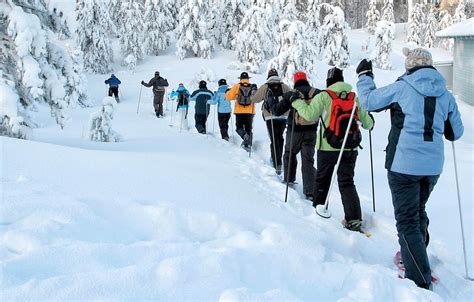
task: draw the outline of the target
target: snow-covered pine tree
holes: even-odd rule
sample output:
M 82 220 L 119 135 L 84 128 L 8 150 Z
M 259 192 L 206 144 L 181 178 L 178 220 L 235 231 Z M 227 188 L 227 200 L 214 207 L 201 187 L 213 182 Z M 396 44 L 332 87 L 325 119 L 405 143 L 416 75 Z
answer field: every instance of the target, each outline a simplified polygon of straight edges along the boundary
M 325 16 L 322 26 L 322 39 L 323 59 L 325 63 L 331 65 L 343 68 L 348 66 L 350 63 L 350 52 L 347 33 L 348 25 L 345 21 L 343 11 L 338 7 L 333 7 L 331 12 Z
M 213 49 L 218 45 L 221 40 L 221 13 L 219 5 L 215 4 L 211 4 L 208 16 L 208 23 L 207 25 L 209 33 L 209 38 Z
M 465 20 L 466 20 L 466 6 L 464 0 L 460 0 L 453 16 L 453 24 L 459 23 Z
M 413 6 L 412 13 L 408 27 L 407 41 L 412 42 L 419 46 L 423 45 L 424 26 L 425 17 L 422 8 L 421 4 L 418 3 Z
M 0 132 L 4 135 L 25 138 L 27 134 L 27 129 L 35 125 L 35 123 L 27 110 L 34 108 L 36 104 L 44 103 L 49 105 L 51 114 L 62 129 L 66 121 L 68 107 L 84 101 L 85 96 L 83 79 L 78 72 L 79 68 L 64 49 L 55 39 L 51 29 L 52 24 L 44 16 L 46 12 L 46 6 L 43 0 L 36 0 L 35 4 L 27 1 L 18 1 L 14 2 L 9 0 L 2 7 L 1 15 L 2 20 L 0 28 L 2 36 L 0 56 L 2 68 L 0 83 L 1 88 L 0 99 Z M 26 12 L 22 7 L 28 7 L 31 13 Z M 41 18 L 35 14 L 40 14 Z
M 180 12 L 180 23 L 178 24 L 177 33 L 176 54 L 182 61 L 187 55 L 192 55 L 208 59 L 210 58 L 212 49 L 212 38 L 207 24 L 210 8 L 208 2 L 203 0 L 188 0 Z
M 173 27 L 173 25 L 169 16 L 166 16 L 162 2 L 158 2 L 158 0 L 147 0 L 145 5 L 144 26 L 145 47 L 147 55 L 159 55 L 163 51 L 169 46 L 169 37 L 166 31 Z
M 116 28 L 119 28 L 119 25 L 121 21 L 121 6 L 123 1 L 121 0 L 109 0 L 108 7 L 109 15 L 111 20 Z
M 387 21 L 392 23 L 396 21 L 395 20 L 393 8 L 393 0 L 385 0 L 384 5 L 382 11 L 382 15 L 381 20 Z
M 434 48 L 436 45 L 437 38 L 436 37 L 436 33 L 439 29 L 439 25 L 437 20 L 435 14 L 434 8 L 432 7 L 429 14 L 428 15 L 426 23 L 425 38 L 424 44 L 426 48 Z
M 143 44 L 144 40 L 143 31 L 144 24 L 143 23 L 143 9 L 142 5 L 134 0 L 128 0 L 122 3 L 122 8 L 121 15 L 122 17 L 119 29 L 120 35 L 121 52 L 124 58 L 121 65 L 128 66 L 132 71 L 136 62 L 142 59 L 144 54 L 144 48 Z
M 284 0 L 283 7 L 280 20 L 287 20 L 291 22 L 294 21 L 298 20 L 299 16 L 299 14 L 298 10 L 296 6 L 296 0 Z
M 114 110 L 117 104 L 117 103 L 113 97 L 105 97 L 102 101 L 102 105 L 101 109 L 97 112 L 93 113 L 90 118 L 90 124 L 89 137 L 91 141 L 106 142 L 117 142 L 121 140 L 121 136 L 112 129 L 112 122 L 114 114 Z
M 316 57 L 315 53 L 316 51 L 311 41 L 307 39 L 305 26 L 303 22 L 299 21 L 291 22 L 287 20 L 283 20 L 280 24 L 280 46 L 278 56 L 271 59 L 268 65 L 268 70 L 274 68 L 281 72 L 282 79 L 287 83 L 291 85 L 293 76 L 296 71 L 305 71 L 310 77 L 314 72 L 314 65 L 312 60 Z
M 105 13 L 108 15 L 108 11 L 104 7 L 103 1 L 99 0 L 82 0 L 78 6 L 76 36 L 77 34 L 76 42 L 79 48 L 83 52 L 84 60 L 84 67 L 86 71 L 103 74 L 107 73 L 111 70 L 110 66 L 113 60 L 113 53 L 110 41 L 107 36 L 107 19 L 111 19 L 109 17 L 101 15 Z
M 439 21 L 440 19 L 439 25 L 439 29 L 441 30 L 449 27 L 454 24 L 453 23 L 452 17 L 448 11 L 446 10 L 441 10 L 439 16 Z M 441 39 L 440 42 L 443 47 L 447 50 L 451 50 L 452 49 L 454 44 L 454 40 L 452 39 Z
M 369 8 L 366 14 L 367 21 L 366 25 L 367 29 L 370 33 L 374 33 L 375 31 L 377 22 L 380 21 L 380 13 L 377 8 L 377 0 L 370 0 L 369 3 Z
M 218 40 L 219 44 L 226 49 L 234 50 L 235 38 L 238 32 L 243 19 L 246 12 L 250 6 L 250 0 L 224 0 L 223 7 L 221 14 L 222 14 L 221 31 L 220 37 Z
M 392 51 L 392 41 L 395 37 L 395 24 L 392 22 L 388 22 L 384 20 L 378 22 L 375 30 L 376 44 L 373 57 L 374 62 L 375 66 L 382 69 L 387 70 L 391 69 L 390 58 Z
M 315 48 L 316 55 L 319 55 L 321 51 L 321 30 L 320 9 L 319 0 L 309 0 L 308 5 L 305 25 L 306 27 L 308 40 L 312 42 Z
M 265 59 L 275 55 L 276 43 L 274 39 L 275 34 L 273 31 L 274 26 L 271 22 L 271 17 L 266 9 L 256 6 L 252 6 L 245 15 L 243 19 L 236 38 L 236 50 L 238 59 L 245 64 L 247 70 L 254 73 L 259 73 L 261 64 Z

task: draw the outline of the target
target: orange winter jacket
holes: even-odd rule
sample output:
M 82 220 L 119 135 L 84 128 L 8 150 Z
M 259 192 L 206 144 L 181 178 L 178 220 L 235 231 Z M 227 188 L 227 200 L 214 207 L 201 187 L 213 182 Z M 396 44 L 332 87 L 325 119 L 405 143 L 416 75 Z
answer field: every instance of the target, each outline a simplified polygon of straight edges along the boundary
M 227 92 L 225 96 L 228 101 L 236 100 L 239 92 L 240 86 L 240 84 L 248 84 L 250 80 L 246 79 L 241 79 L 240 83 L 236 84 L 228 91 Z M 234 114 L 255 114 L 255 104 L 253 104 L 245 106 L 240 105 L 237 101 L 235 101 Z

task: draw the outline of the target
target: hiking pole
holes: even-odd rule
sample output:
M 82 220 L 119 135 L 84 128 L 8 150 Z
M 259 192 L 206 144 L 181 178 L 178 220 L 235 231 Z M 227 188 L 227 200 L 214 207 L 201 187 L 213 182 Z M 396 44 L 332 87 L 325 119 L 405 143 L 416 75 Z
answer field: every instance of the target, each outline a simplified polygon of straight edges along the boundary
M 324 218 L 330 218 L 331 214 L 328 208 L 331 191 L 342 157 L 346 143 L 349 132 L 351 127 L 350 126 L 352 123 L 354 117 L 357 104 L 355 101 L 354 103 L 351 114 L 346 131 L 344 137 L 337 161 L 333 171 L 329 188 L 327 196 L 324 205 L 317 205 L 316 208 L 316 213 L 320 216 Z
M 466 251 L 465 238 L 463 222 L 461 201 L 459 184 L 458 175 L 457 164 L 454 141 L 452 144 L 454 163 L 455 173 L 456 183 L 457 193 L 460 222 L 462 239 L 463 251 L 464 258 L 465 274 L 465 279 L 469 280 L 470 281 L 474 281 L 474 279 L 470 277 L 469 277 L 467 260 Z
M 271 116 L 271 136 L 273 148 L 273 155 L 272 157 L 273 165 L 276 171 L 277 163 L 276 145 L 274 131 L 274 127 L 273 116 Z M 271 115 L 271 112 L 270 113 Z
M 287 169 L 286 174 L 286 184 L 285 199 L 285 203 L 287 202 L 289 187 L 289 179 L 291 163 L 292 155 L 291 151 L 292 151 L 293 138 L 294 134 L 295 122 L 296 109 L 293 109 L 293 117 L 291 125 L 292 127 L 290 134 L 290 135 L 289 156 Z
M 140 103 L 141 99 L 141 97 L 142 87 L 143 87 L 140 83 L 140 89 L 138 103 L 137 108 L 137 112 L 136 112 L 138 115 Z
M 231 112 L 230 118 L 231 122 L 232 132 L 232 139 L 234 145 L 235 143 L 235 130 L 233 122 L 233 117 L 232 119 L 233 113 Z
M 250 145 L 249 154 L 249 158 L 251 158 L 253 143 L 253 128 L 252 130 L 253 126 L 253 114 L 251 118 L 252 119 L 251 124 L 252 126 L 250 132 Z
M 168 111 L 168 100 L 167 87 L 165 87 L 165 96 L 167 96 L 165 102 L 165 111 Z
M 212 132 L 214 136 L 215 130 L 215 126 L 216 116 L 217 106 L 219 105 L 215 105 L 214 107 L 213 114 L 213 127 Z
M 170 125 L 168 126 L 173 127 L 173 115 L 174 109 L 173 111 L 174 105 L 174 101 L 170 101 L 172 102 L 171 107 L 170 123 Z M 170 95 L 168 95 L 168 100 L 171 100 Z
M 372 143 L 372 139 L 371 135 L 372 129 L 370 129 L 369 132 L 369 146 L 371 173 L 371 180 L 372 190 L 373 208 L 373 212 L 376 212 L 375 207 L 375 194 L 374 177 L 373 162 Z

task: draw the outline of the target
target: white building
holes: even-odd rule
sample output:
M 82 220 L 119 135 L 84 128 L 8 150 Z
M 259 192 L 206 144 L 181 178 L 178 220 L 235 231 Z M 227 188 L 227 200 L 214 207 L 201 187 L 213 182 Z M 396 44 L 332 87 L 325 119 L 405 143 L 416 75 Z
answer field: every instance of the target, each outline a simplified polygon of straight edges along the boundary
M 474 17 L 437 32 L 436 36 L 440 38 L 454 38 L 453 61 L 453 93 L 466 103 L 474 106 L 474 79 L 473 75 L 474 69 Z

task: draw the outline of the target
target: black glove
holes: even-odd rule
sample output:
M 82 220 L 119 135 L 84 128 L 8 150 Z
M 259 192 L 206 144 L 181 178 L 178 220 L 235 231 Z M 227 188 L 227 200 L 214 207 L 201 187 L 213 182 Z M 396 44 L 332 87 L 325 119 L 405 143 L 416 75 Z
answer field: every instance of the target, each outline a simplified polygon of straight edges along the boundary
M 253 90 L 257 90 L 258 89 L 256 84 L 251 84 L 251 89 Z
M 373 121 L 373 125 L 370 130 L 374 130 L 373 129 L 375 125 L 375 120 L 372 114 L 369 112 L 368 114 L 372 120 Z
M 289 101 L 290 99 L 290 101 L 292 104 L 295 100 L 300 99 L 302 98 L 300 92 L 298 91 L 294 91 L 291 95 Z
M 372 62 L 365 59 L 363 59 L 359 64 L 356 70 L 356 72 L 359 77 L 364 74 L 369 76 L 373 78 L 374 77 L 372 67 Z
M 141 84 L 142 85 L 146 84 L 145 83 L 142 79 Z

